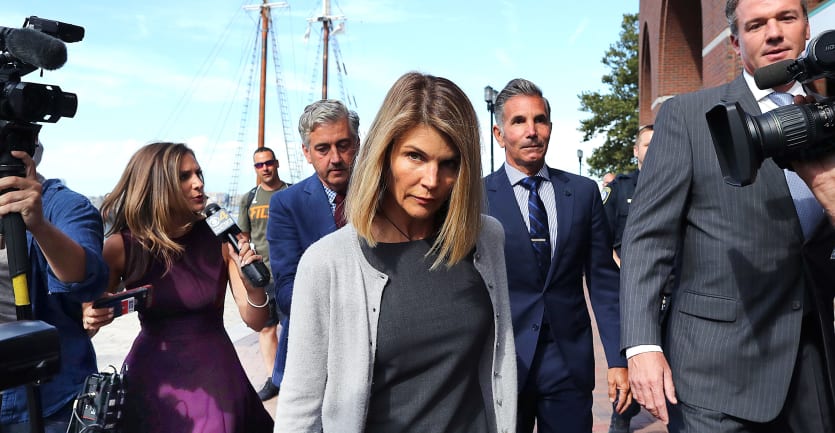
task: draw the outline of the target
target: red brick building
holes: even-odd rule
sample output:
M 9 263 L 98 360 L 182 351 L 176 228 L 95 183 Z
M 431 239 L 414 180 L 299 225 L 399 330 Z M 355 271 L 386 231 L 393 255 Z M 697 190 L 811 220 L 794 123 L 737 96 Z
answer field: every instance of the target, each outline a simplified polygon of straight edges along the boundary
M 675 95 L 721 84 L 732 80 L 743 70 L 729 39 L 730 31 L 724 14 L 725 0 L 640 0 L 639 18 L 639 123 L 652 123 L 662 102 Z M 812 37 L 822 31 L 835 28 L 835 0 L 808 0 Z

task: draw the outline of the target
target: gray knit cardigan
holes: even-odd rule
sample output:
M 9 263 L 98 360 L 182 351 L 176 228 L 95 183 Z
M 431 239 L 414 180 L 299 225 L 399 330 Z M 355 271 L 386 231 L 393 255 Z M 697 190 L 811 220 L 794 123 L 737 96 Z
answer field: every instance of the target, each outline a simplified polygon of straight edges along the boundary
M 310 246 L 301 258 L 294 283 L 287 363 L 276 410 L 275 432 L 288 433 L 298 432 L 359 433 L 364 431 L 373 374 L 378 319 L 382 294 L 389 277 L 372 267 L 362 254 L 358 234 L 352 226 L 348 225 Z M 489 339 L 479 363 L 479 374 L 490 432 L 515 432 L 517 402 L 516 361 L 504 256 L 504 233 L 499 221 L 482 214 L 482 229 L 477 242 L 473 263 L 485 282 L 495 315 L 494 338 Z

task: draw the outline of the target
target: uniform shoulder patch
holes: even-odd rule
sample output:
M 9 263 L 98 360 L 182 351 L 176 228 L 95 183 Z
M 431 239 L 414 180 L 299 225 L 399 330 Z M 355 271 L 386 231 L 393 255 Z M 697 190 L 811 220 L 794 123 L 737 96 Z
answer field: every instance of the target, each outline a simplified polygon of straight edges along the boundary
M 604 205 L 605 205 L 607 201 L 611 194 L 611 189 L 608 185 L 601 190 L 601 198 Z

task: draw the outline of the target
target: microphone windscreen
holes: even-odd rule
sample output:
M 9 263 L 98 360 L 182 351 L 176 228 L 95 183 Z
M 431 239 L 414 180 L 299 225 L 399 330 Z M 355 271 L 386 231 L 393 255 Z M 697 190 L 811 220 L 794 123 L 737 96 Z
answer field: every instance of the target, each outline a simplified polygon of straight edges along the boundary
M 208 203 L 204 211 L 207 215 L 211 215 L 221 210 L 221 208 L 218 204 L 211 202 L 212 203 Z
M 67 57 L 66 45 L 60 40 L 39 31 L 27 28 L 23 28 L 8 32 L 6 39 L 6 48 L 9 53 L 22 61 L 43 69 L 50 70 L 58 69 L 66 63 Z
M 794 80 L 790 66 L 796 61 L 788 59 L 773 64 L 761 67 L 754 72 L 754 76 L 755 82 L 758 88 L 763 90 L 772 88 L 781 85 L 786 84 Z

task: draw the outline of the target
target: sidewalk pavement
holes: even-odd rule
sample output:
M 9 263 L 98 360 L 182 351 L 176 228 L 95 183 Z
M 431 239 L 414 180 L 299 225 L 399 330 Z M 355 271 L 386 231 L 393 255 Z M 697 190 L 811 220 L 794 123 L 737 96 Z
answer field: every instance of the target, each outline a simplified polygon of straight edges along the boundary
M 224 314 L 224 321 L 227 331 L 234 344 L 244 369 L 256 391 L 264 384 L 268 371 L 261 358 L 258 340 L 258 334 L 248 328 L 242 321 L 232 297 L 227 293 Z M 97 352 L 99 367 L 101 371 L 111 365 L 119 369 L 139 329 L 138 319 L 136 313 L 117 318 L 111 325 L 105 327 L 92 339 Z M 596 372 L 596 383 L 593 406 L 593 433 L 604 433 L 608 431 L 611 414 L 611 405 L 608 400 L 606 378 L 606 361 L 595 325 L 593 323 Z M 648 412 L 642 411 L 632 421 L 632 433 L 666 433 L 666 429 L 662 423 L 654 419 Z M 277 397 L 265 402 L 265 408 L 274 416 Z
M 595 388 L 593 394 L 594 397 L 592 411 L 593 415 L 593 422 L 592 433 L 604 433 L 608 432 L 612 411 L 608 396 L 607 373 L 607 363 L 601 342 L 597 330 L 596 322 L 593 314 L 590 312 L 592 319 L 595 359 Z M 632 433 L 667 433 L 667 429 L 663 423 L 655 418 L 645 410 L 642 409 L 640 413 L 633 418 L 630 425 Z

